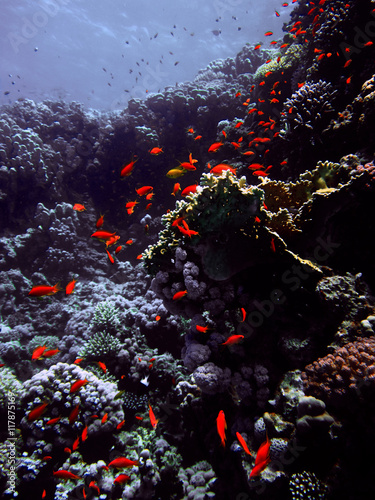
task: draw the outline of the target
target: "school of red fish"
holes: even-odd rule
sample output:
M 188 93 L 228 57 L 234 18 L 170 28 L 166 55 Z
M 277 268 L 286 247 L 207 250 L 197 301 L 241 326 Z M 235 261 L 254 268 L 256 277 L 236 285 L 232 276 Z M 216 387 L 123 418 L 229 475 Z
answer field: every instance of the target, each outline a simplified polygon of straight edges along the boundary
M 221 132 L 222 136 L 208 148 L 208 153 L 215 153 L 226 144 L 239 151 L 245 160 L 249 158 L 253 161 L 247 167 L 262 183 L 264 178 L 270 176 L 270 170 L 275 166 L 267 164 L 268 148 L 273 139 L 279 135 L 278 124 L 273 118 L 264 116 L 263 120 L 257 121 L 255 129 L 244 135 L 240 133 L 245 121 L 237 120 L 233 127 L 239 134 L 237 139 L 229 142 L 225 130 Z M 91 234 L 92 238 L 104 244 L 104 249 L 111 264 L 115 264 L 115 257 L 125 248 L 117 243 L 120 237 L 116 232 L 103 230 L 104 215 L 100 215 L 96 223 L 96 231 Z M 309 33 L 301 27 L 301 21 L 294 22 L 290 34 L 301 43 L 312 41 L 306 37 L 314 37 L 320 25 L 319 19 L 324 10 L 326 0 L 309 1 L 311 8 L 307 15 L 311 17 L 312 28 Z M 250 478 L 258 477 L 270 461 L 270 448 L 271 442 L 266 433 L 266 440 L 259 446 L 251 473 Z M 154 194 L 154 186 L 144 185 L 136 189 L 137 198 L 126 203 L 124 208 L 129 215 L 134 213 L 141 197 L 145 197 L 147 202 L 146 211 L 151 207 Z M 183 176 L 188 172 L 196 172 L 198 161 L 189 153 L 188 158 L 166 172 L 166 176 L 172 180 Z M 262 117 L 265 113 L 262 108 L 267 99 L 252 100 L 251 95 L 241 103 L 247 115 Z M 54 295 L 63 290 L 58 282 L 55 286 L 41 285 L 32 287 L 28 295 L 39 298 Z M 49 349 L 45 345 L 36 347 L 31 358 L 34 363 L 58 354 L 59 349 Z M 138 166 L 139 157 L 134 154 L 119 170 L 119 177 L 126 180 Z M 177 181 L 172 187 L 171 195 L 177 197 L 178 193 L 183 197 L 195 193 L 199 185 L 198 181 L 183 188 Z M 130 460 L 125 457 L 119 457 L 110 462 L 105 468 L 122 469 L 140 465 L 137 460 Z M 224 413 L 221 409 L 216 420 L 218 434 L 221 444 L 225 448 L 227 424 Z M 268 103 L 277 104 L 282 100 L 282 86 L 285 82 L 278 80 L 273 83 L 268 99 Z M 180 217 L 172 223 L 183 236 L 190 237 L 200 235 L 188 226 L 184 218 Z M 208 171 L 217 176 L 228 170 L 236 177 L 236 169 L 225 163 L 212 164 L 207 162 Z M 48 410 L 48 402 L 44 402 L 33 409 L 26 415 L 29 422 L 42 418 Z M 66 480 L 79 480 L 78 476 L 64 469 L 53 472 L 54 478 Z M 87 438 L 87 424 L 80 435 L 74 442 L 71 449 L 64 449 L 68 454 L 77 449 Z M 339 53 L 324 53 L 320 48 L 314 48 L 317 62 L 326 58 L 341 57 Z M 187 131 L 187 140 L 202 141 L 201 132 L 189 127 Z M 229 346 L 242 341 L 244 337 L 240 335 L 232 335 L 221 345 Z M 71 386 L 70 393 L 78 392 L 89 380 L 76 380 Z M 238 431 L 236 436 L 241 446 L 247 455 L 252 456 L 245 440 Z M 152 428 L 157 429 L 158 421 L 149 403 L 149 417 Z M 80 409 L 78 405 L 71 410 L 68 419 L 71 424 L 77 419 Z M 77 281 L 74 277 L 65 287 L 65 295 L 73 293 Z M 114 479 L 114 484 L 124 484 L 131 478 L 125 474 L 121 474 Z M 173 301 L 183 300 L 188 294 L 185 289 L 174 293 Z M 160 155 L 164 153 L 163 147 L 156 146 L 147 151 L 151 155 Z M 87 209 L 83 204 L 77 203 L 72 208 L 78 212 L 83 212 Z M 210 328 L 204 325 L 196 325 L 196 330 L 205 334 Z M 258 85 L 262 88 L 273 72 L 265 72 L 264 79 Z M 89 486 L 99 495 L 100 489 L 93 480 Z M 48 425 L 55 425 L 62 416 L 44 422 Z M 106 365 L 102 362 L 97 362 L 101 369 L 106 373 Z M 281 51 L 288 48 L 289 43 L 284 43 L 279 47 Z M 102 416 L 101 422 L 105 423 L 108 418 L 108 412 Z M 350 67 L 351 59 L 348 59 L 342 67 L 346 68 Z M 241 307 L 242 322 L 246 317 L 246 311 Z M 236 99 L 242 98 L 241 91 L 232 96 Z M 126 247 L 132 245 L 134 241 L 130 239 L 125 242 Z M 273 35 L 272 31 L 266 31 L 263 36 L 268 37 Z M 263 42 L 254 46 L 255 50 L 261 49 Z M 118 423 L 117 430 L 121 429 L 126 422 Z M 350 74 L 345 81 L 348 85 L 351 81 Z M 275 45 L 279 42 L 272 40 L 269 45 Z M 249 90 L 249 94 L 253 93 L 255 84 Z M 285 166 L 288 160 L 283 160 L 280 165 Z M 273 240 L 270 247 L 276 252 Z M 53 457 L 45 456 L 42 460 L 48 460 Z M 299 82 L 298 87 L 302 87 L 305 82 Z M 159 321 L 161 316 L 156 316 L 154 321 Z M 286 112 L 293 114 L 293 107 Z M 279 11 L 275 11 L 276 17 L 280 17 Z M 77 359 L 75 363 L 80 363 L 83 359 Z M 142 420 L 142 416 L 136 416 L 137 420 Z M 289 4 L 284 2 L 281 7 L 285 7 Z M 83 495 L 86 499 L 86 493 L 84 488 Z M 136 259 L 142 259 L 142 253 Z M 282 57 L 278 55 L 277 62 Z M 46 496 L 45 489 L 42 498 Z M 111 254 L 112 247 L 116 248 Z M 265 62 L 270 63 L 272 58 Z

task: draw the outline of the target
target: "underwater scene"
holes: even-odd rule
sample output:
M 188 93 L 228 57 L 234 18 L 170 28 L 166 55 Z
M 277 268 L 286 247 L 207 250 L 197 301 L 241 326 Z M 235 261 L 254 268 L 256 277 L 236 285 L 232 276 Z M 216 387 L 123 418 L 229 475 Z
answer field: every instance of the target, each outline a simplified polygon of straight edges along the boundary
M 0 123 L 0 497 L 7 500 L 149 500 L 366 500 L 374 498 L 375 386 L 375 0 L 254 1 L 150 2 L 63 0 L 24 1 L 4 6 L 1 74 Z M 81 22 L 81 43 L 86 59 L 70 49 L 70 36 Z

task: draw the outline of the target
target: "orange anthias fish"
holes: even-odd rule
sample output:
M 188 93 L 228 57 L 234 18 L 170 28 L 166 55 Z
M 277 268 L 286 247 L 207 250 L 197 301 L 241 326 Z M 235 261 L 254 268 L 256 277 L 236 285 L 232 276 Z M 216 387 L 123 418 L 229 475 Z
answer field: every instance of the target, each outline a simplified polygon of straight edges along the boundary
M 210 169 L 210 173 L 216 174 L 220 175 L 223 171 L 225 171 L 229 170 L 232 174 L 236 175 L 236 170 L 238 169 L 234 169 L 231 165 L 223 164 L 219 164 Z
M 186 296 L 187 294 L 187 290 L 183 290 L 185 291 L 180 291 L 175 293 L 172 298 L 172 300 L 179 300 Z
M 41 416 L 45 411 L 48 404 L 49 403 L 45 402 L 37 406 L 37 407 L 30 411 L 27 417 L 28 421 L 32 421 L 37 419 L 41 417 Z
M 43 356 L 44 358 L 48 358 L 53 356 L 57 354 L 59 351 L 60 353 L 59 349 L 52 349 L 50 350 L 46 350 L 43 352 Z
M 42 346 L 40 346 L 34 349 L 31 359 L 33 361 L 37 360 L 42 358 L 43 353 L 46 349 L 46 345 Z
M 150 150 L 149 151 L 150 154 L 154 155 L 158 155 L 162 153 L 163 152 L 162 148 L 156 147 L 155 147 Z
M 236 344 L 241 341 L 244 337 L 243 335 L 232 335 L 223 343 L 220 345 L 231 345 Z
M 114 264 L 115 260 L 114 262 L 114 259 L 107 249 L 106 250 L 108 257 L 109 261 L 110 259 L 111 264 Z
M 157 419 L 156 418 L 152 409 L 151 405 L 149 403 L 149 416 L 151 424 L 154 429 L 156 428 L 159 420 Z
M 68 283 L 65 290 L 67 295 L 71 294 L 74 290 L 75 284 L 77 280 L 74 279 Z
M 208 152 L 216 152 L 223 144 L 223 142 L 216 142 L 214 143 L 209 147 Z
M 111 233 L 106 231 L 96 231 L 90 236 L 93 238 L 95 238 L 103 240 L 107 240 L 111 238 L 116 234 L 115 232 Z
M 77 203 L 73 205 L 73 210 L 80 212 L 85 211 L 86 209 L 84 205 Z
M 139 461 L 137 460 L 132 460 L 128 459 L 125 457 L 119 457 L 111 461 L 108 465 L 108 467 L 119 468 L 126 468 L 139 465 Z
M 121 170 L 120 175 L 121 177 L 125 177 L 130 176 L 133 170 L 135 164 L 138 159 L 138 157 L 135 161 L 133 156 L 131 162 L 123 166 Z
M 190 194 L 195 193 L 197 188 L 197 184 L 192 185 L 188 186 L 182 190 L 181 195 L 183 197 L 184 197 Z
M 104 215 L 101 215 L 98 219 L 96 223 L 96 227 L 99 229 L 104 223 Z
M 250 478 L 258 476 L 266 467 L 270 461 L 269 452 L 270 454 L 270 446 L 271 442 L 266 435 L 266 441 L 261 444 L 258 450 L 255 461 L 254 467 L 250 474 Z
M 32 288 L 28 294 L 29 296 L 40 297 L 46 296 L 53 295 L 59 291 L 61 291 L 61 289 L 59 285 L 59 283 L 58 283 L 53 286 L 36 286 Z
M 97 363 L 99 367 L 103 370 L 104 374 L 105 372 L 106 374 L 107 368 L 104 362 L 98 361 Z
M 251 456 L 251 454 L 246 443 L 244 439 L 239 432 L 236 432 L 236 436 L 238 440 L 243 448 L 245 452 Z
M 217 426 L 217 430 L 220 437 L 222 446 L 225 447 L 226 436 L 225 433 L 225 429 L 227 429 L 227 423 L 226 425 L 225 415 L 223 410 L 221 410 L 218 415 L 217 420 L 216 418 Z
M 210 327 L 206 326 L 196 325 L 197 332 L 198 331 L 202 333 L 206 333 L 209 328 Z
M 68 419 L 70 424 L 72 424 L 77 418 L 80 410 L 80 406 L 81 405 L 77 404 L 70 413 Z
M 177 192 L 181 189 L 181 187 L 179 183 L 175 183 L 171 195 L 175 196 Z
M 151 186 L 144 186 L 142 187 L 136 190 L 136 191 L 139 196 L 143 196 L 148 194 L 149 193 L 153 190 L 153 187 Z
M 78 476 L 74 474 L 69 471 L 62 469 L 61 470 L 55 471 L 53 472 L 53 476 L 54 476 L 61 479 L 69 480 L 73 480 L 80 479 L 80 476 Z
M 71 385 L 70 392 L 71 393 L 77 392 L 79 389 L 87 383 L 88 383 L 88 380 L 86 379 L 82 379 L 84 380 L 78 380 Z
M 115 484 L 122 484 L 126 482 L 130 479 L 130 476 L 129 476 L 125 474 L 121 474 L 115 478 L 113 482 Z

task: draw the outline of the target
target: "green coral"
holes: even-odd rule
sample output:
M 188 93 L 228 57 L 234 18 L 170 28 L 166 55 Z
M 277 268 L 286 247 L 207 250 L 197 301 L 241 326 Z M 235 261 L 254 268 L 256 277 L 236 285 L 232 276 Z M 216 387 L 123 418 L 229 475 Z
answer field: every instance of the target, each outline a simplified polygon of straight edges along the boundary
M 98 303 L 95 309 L 94 314 L 92 321 L 92 324 L 97 331 L 115 334 L 119 331 L 121 324 L 119 316 L 120 311 L 114 304 L 107 300 Z
M 257 70 L 254 77 L 254 81 L 257 83 L 265 78 L 265 74 L 270 71 L 278 75 L 283 71 L 289 70 L 300 63 L 300 61 L 303 56 L 305 49 L 302 44 L 293 44 L 287 49 L 285 53 L 278 58 L 274 58 L 271 62 L 261 65 Z
M 105 331 L 95 333 L 87 340 L 85 344 L 79 353 L 79 357 L 83 357 L 87 360 L 98 360 L 103 361 L 107 359 L 111 359 L 117 355 L 121 347 L 121 344 L 118 339 L 111 334 Z
M 2 413 L 7 411 L 7 404 L 11 397 L 12 402 L 14 398 L 15 404 L 18 408 L 20 405 L 20 401 L 24 394 L 23 384 L 20 382 L 13 372 L 9 367 L 1 367 L 0 390 L 0 412 Z

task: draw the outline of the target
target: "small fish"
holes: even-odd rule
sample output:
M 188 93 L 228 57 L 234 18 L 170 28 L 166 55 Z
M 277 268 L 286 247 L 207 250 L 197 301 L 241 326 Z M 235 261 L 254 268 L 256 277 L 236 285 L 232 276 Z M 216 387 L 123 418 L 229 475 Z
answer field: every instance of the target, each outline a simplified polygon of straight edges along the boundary
M 96 223 L 96 227 L 99 229 L 104 223 L 104 215 L 101 215 L 98 219 Z
M 182 190 L 181 195 L 183 197 L 184 197 L 190 194 L 195 193 L 197 188 L 197 184 L 192 185 L 188 186 Z
M 236 344 L 241 341 L 244 337 L 243 335 L 231 335 L 225 342 L 220 345 L 232 345 Z
M 100 491 L 99 487 L 94 483 L 96 482 L 92 480 L 89 484 L 89 488 L 91 488 L 95 490 L 98 497 L 99 495 L 100 497 Z
M 116 429 L 119 430 L 124 426 L 125 422 L 125 420 L 122 420 L 118 425 L 117 423 Z
M 78 403 L 73 409 L 69 415 L 68 419 L 70 424 L 72 424 L 77 418 L 80 410 L 80 406 Z
M 202 136 L 201 135 L 197 135 L 194 139 L 195 141 L 198 140 L 202 139 Z
M 48 405 L 48 403 L 46 402 L 37 406 L 37 407 L 30 411 L 27 417 L 28 421 L 33 421 L 41 417 L 41 416 L 45 411 Z
M 156 428 L 159 420 L 157 419 L 156 418 L 152 409 L 151 405 L 149 403 L 149 416 L 151 424 L 154 429 Z
M 121 170 L 120 175 L 121 177 L 125 177 L 130 176 L 133 170 L 135 164 L 138 159 L 138 158 L 134 160 L 135 156 L 133 156 L 131 162 L 123 166 Z
M 239 432 L 236 432 L 236 436 L 238 440 L 243 448 L 245 452 L 251 456 L 251 454 L 246 443 L 244 439 Z
M 180 291 L 175 293 L 172 298 L 172 300 L 177 301 L 175 300 L 180 300 L 187 295 L 187 290 L 183 290 L 185 291 Z
M 61 351 L 58 349 L 49 349 L 51 350 L 46 350 L 43 352 L 43 356 L 44 358 L 48 358 L 53 356 L 57 354 L 57 353 Z
M 91 236 L 92 238 L 96 238 L 102 240 L 106 240 L 111 239 L 114 235 L 115 237 L 116 232 L 111 233 L 106 231 L 95 231 Z
M 258 50 L 262 45 L 263 44 L 257 44 L 256 46 L 255 44 L 254 50 Z
M 74 279 L 67 284 L 65 289 L 66 295 L 70 295 L 74 290 L 75 286 L 75 283 L 78 281 Z
M 238 169 L 234 169 L 231 165 L 223 164 L 219 164 L 210 169 L 210 173 L 217 174 L 219 175 L 223 173 L 222 172 L 226 171 L 230 171 L 232 174 L 236 175 L 236 170 Z
M 256 457 L 254 466 L 250 474 L 250 478 L 258 476 L 266 467 L 270 461 L 269 455 L 270 449 L 270 445 L 271 443 L 267 434 L 266 441 L 261 444 L 258 450 Z
M 43 353 L 46 349 L 46 345 L 42 346 L 38 346 L 38 347 L 34 349 L 31 359 L 33 361 L 35 361 L 42 358 Z
M 253 176 L 254 175 L 258 177 L 266 177 L 269 175 L 265 172 L 260 170 L 257 170 L 253 172 Z
M 77 392 L 81 387 L 88 383 L 88 380 L 86 379 L 82 379 L 84 380 L 78 380 L 71 385 L 70 392 L 71 393 Z
M 227 423 L 226 425 L 225 415 L 223 410 L 220 410 L 220 411 L 216 420 L 217 426 L 217 430 L 221 440 L 221 444 L 224 448 L 225 446 L 226 437 L 225 433 L 225 429 L 227 429 Z
M 88 429 L 87 425 L 86 425 L 82 432 L 81 436 L 81 440 L 82 442 L 86 441 L 86 440 L 88 436 Z
M 216 142 L 212 144 L 211 145 L 208 150 L 208 152 L 216 152 L 223 144 L 223 142 Z
M 102 416 L 101 423 L 104 424 L 108 419 L 108 413 L 106 412 L 103 417 Z
M 265 32 L 264 36 L 269 36 L 273 35 L 273 32 L 272 31 L 268 31 L 266 32 Z
M 156 147 L 155 147 L 151 149 L 150 148 L 149 153 L 153 155 L 158 155 L 162 153 L 163 153 L 163 152 L 162 148 Z
M 246 318 L 246 311 L 242 306 L 241 310 L 242 316 L 242 322 L 244 322 Z
M 180 189 L 181 191 L 181 187 L 179 183 L 175 183 L 171 195 L 176 196 L 176 194 Z
M 139 465 L 139 461 L 137 460 L 132 460 L 128 459 L 125 457 L 119 457 L 111 461 L 108 465 L 108 467 L 119 468 L 126 468 Z
M 160 321 L 161 317 L 162 316 L 159 315 L 155 316 L 155 321 Z
M 136 191 L 139 196 L 143 196 L 148 194 L 149 193 L 153 190 L 153 187 L 151 186 L 144 186 L 142 187 L 136 190 Z
M 103 371 L 105 374 L 107 371 L 107 370 L 106 366 L 104 362 L 98 361 L 97 363 L 98 365 Z
M 79 437 L 79 435 L 73 443 L 72 446 L 72 451 L 74 451 L 78 448 L 80 439 Z
M 106 252 L 109 260 L 110 260 L 111 264 L 115 264 L 113 263 L 115 262 L 113 257 L 106 248 Z
M 123 247 L 120 245 L 115 249 L 115 254 L 117 254 L 121 251 Z
M 186 174 L 187 172 L 188 171 L 182 168 L 173 168 L 168 171 L 166 175 L 168 178 L 172 178 L 174 179 Z
M 53 476 L 54 476 L 60 479 L 69 480 L 75 480 L 80 479 L 80 477 L 74 474 L 69 471 L 62 469 L 61 470 L 55 471 L 53 472 Z
M 84 205 L 77 203 L 73 205 L 73 210 L 80 212 L 85 211 L 86 209 Z
M 210 327 L 206 326 L 196 325 L 196 330 L 202 333 L 206 333 L 209 328 Z
M 115 484 L 122 484 L 128 481 L 129 481 L 130 478 L 131 477 L 125 474 L 121 474 L 115 478 L 113 482 Z
M 29 296 L 40 297 L 53 295 L 59 291 L 61 291 L 61 289 L 59 285 L 59 283 L 58 283 L 53 286 L 36 286 L 32 288 L 28 294 Z
M 53 418 L 47 421 L 46 424 L 47 425 L 53 425 L 57 423 L 61 418 L 60 415 L 59 417 Z

